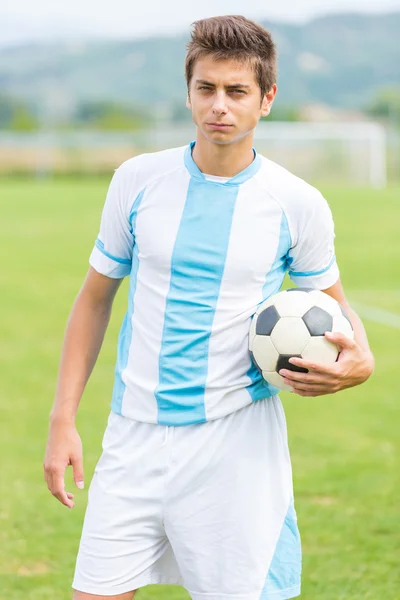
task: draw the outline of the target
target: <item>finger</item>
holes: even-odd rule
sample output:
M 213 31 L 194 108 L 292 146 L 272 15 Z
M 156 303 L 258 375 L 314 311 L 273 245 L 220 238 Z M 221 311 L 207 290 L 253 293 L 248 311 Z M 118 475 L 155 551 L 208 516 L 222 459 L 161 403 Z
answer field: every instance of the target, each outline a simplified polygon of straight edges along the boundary
M 49 484 L 49 488 L 51 492 L 61 503 L 70 508 L 74 506 L 73 500 L 69 498 L 67 492 L 65 491 L 64 474 L 65 473 L 61 470 L 51 472 Z
M 82 454 L 72 457 L 71 458 L 71 464 L 73 468 L 74 479 L 76 486 L 80 489 L 84 489 L 84 478 L 83 463 Z
M 290 386 L 293 391 L 306 391 L 318 393 L 328 393 L 332 388 L 331 384 L 325 383 L 318 383 L 314 384 L 298 382 L 289 381 L 288 379 L 283 379 L 284 383 Z
M 345 348 L 350 349 L 354 348 L 357 345 L 355 341 L 342 333 L 338 332 L 325 332 L 325 336 L 330 342 L 334 343 L 338 346 L 340 350 Z
M 67 492 L 63 489 L 64 490 L 60 490 L 53 493 L 54 497 L 62 504 L 71 509 L 74 507 L 74 503 L 73 499 L 69 497 Z
M 327 395 L 330 392 L 308 392 L 301 390 L 295 391 L 297 390 L 293 390 L 293 393 L 303 397 L 315 397 Z
M 298 382 L 314 384 L 320 384 L 326 382 L 327 376 L 320 374 L 311 372 L 307 373 L 303 373 L 286 369 L 282 369 L 278 372 L 281 376 L 293 382 Z
M 308 396 L 312 397 L 326 395 L 333 393 L 332 389 L 325 387 L 309 387 L 298 385 L 294 386 L 291 386 L 293 393 L 302 396 Z
M 62 492 L 53 494 L 55 498 L 57 498 L 61 504 L 65 505 L 67 508 L 71 509 L 74 507 L 74 503 L 72 499 L 68 498 L 68 497 L 67 493 L 63 490 Z
M 334 369 L 334 365 L 327 365 L 324 363 L 319 363 L 312 361 L 312 362 L 301 358 L 295 357 L 289 358 L 289 363 L 293 364 L 293 365 L 307 369 L 310 372 L 324 374 L 332 374 Z

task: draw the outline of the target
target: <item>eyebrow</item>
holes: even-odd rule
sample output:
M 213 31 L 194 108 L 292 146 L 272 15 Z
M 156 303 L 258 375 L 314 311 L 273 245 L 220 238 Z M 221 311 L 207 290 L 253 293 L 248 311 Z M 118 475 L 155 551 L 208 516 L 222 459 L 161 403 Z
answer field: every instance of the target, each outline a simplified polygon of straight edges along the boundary
M 224 87 L 228 88 L 242 88 L 249 89 L 250 87 L 251 86 L 239 83 L 234 83 L 236 84 L 230 84 Z M 212 83 L 205 80 L 197 79 L 195 83 L 207 85 L 208 86 L 215 87 L 215 84 Z

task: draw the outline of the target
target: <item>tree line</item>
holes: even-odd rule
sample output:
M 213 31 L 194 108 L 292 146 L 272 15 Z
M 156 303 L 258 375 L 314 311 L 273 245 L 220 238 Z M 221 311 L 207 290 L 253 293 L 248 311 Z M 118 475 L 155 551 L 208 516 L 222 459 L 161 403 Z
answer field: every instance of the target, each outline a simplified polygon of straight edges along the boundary
M 41 106 L 35 106 L 18 98 L 0 94 L 0 130 L 19 132 L 32 132 L 47 128 L 64 130 L 73 129 L 91 129 L 101 131 L 133 131 L 146 129 L 158 124 L 169 123 L 183 124 L 191 122 L 191 113 L 183 103 L 161 106 L 138 107 L 117 102 L 97 100 L 82 102 L 67 113 L 55 110 L 51 110 L 51 106 L 44 111 Z M 400 127 L 400 86 L 392 86 L 377 90 L 375 97 L 363 108 L 366 115 L 372 118 L 386 122 L 395 127 Z M 278 103 L 274 107 L 268 120 L 281 121 L 299 121 L 299 108 L 282 106 Z

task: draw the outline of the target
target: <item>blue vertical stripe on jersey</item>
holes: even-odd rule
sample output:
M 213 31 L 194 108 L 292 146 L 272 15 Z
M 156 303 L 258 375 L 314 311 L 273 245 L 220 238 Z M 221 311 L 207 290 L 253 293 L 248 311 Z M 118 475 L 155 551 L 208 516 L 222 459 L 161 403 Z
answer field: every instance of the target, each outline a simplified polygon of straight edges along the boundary
M 282 211 L 278 246 L 275 258 L 271 268 L 266 277 L 262 292 L 262 301 L 264 301 L 274 294 L 279 292 L 283 282 L 288 266 L 288 254 L 291 247 L 291 238 L 287 219 L 285 213 Z M 253 402 L 277 394 L 279 389 L 265 381 L 252 360 L 251 365 L 247 375 L 251 381 L 250 385 L 246 388 L 250 394 Z
M 302 558 L 301 543 L 293 501 L 291 500 L 281 531 L 260 598 L 260 600 L 268 600 L 271 598 L 278 600 L 282 600 L 300 595 L 300 589 Z
M 266 278 L 262 293 L 263 301 L 267 299 L 274 294 L 279 292 L 283 282 L 288 266 L 288 254 L 292 243 L 287 219 L 285 213 L 282 212 L 280 227 L 280 233 L 278 246 L 274 262 Z
M 123 372 L 127 366 L 132 336 L 132 318 L 134 310 L 134 299 L 136 288 L 138 268 L 139 268 L 138 249 L 136 243 L 133 248 L 132 261 L 132 266 L 130 274 L 130 282 L 128 296 L 128 308 L 119 334 L 118 343 L 117 360 L 115 370 L 115 375 L 112 399 L 111 408 L 116 414 L 121 414 L 123 398 L 126 386 L 123 380 Z M 146 189 L 143 189 L 134 201 L 129 219 L 133 236 L 135 240 L 135 234 L 137 213 Z
M 171 259 L 171 275 L 170 286 L 166 301 L 165 316 L 159 360 L 159 382 L 155 392 L 158 408 L 158 423 L 165 425 L 182 425 L 205 422 L 206 416 L 204 399 L 208 367 L 209 342 L 227 254 L 233 216 L 239 187 L 222 185 L 192 177 L 189 184 L 184 208 Z

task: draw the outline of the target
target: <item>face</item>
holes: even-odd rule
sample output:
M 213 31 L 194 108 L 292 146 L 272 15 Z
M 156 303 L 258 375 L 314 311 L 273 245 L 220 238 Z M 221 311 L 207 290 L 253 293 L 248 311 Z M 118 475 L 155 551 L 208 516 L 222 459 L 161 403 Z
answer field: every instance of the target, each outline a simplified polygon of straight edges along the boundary
M 254 72 L 251 67 L 233 60 L 216 61 L 211 57 L 205 57 L 198 60 L 195 64 L 186 105 L 192 112 L 192 117 L 200 133 L 210 142 L 218 144 L 231 144 L 252 133 L 260 118 L 269 114 L 276 92 L 276 84 L 261 100 L 261 92 Z

